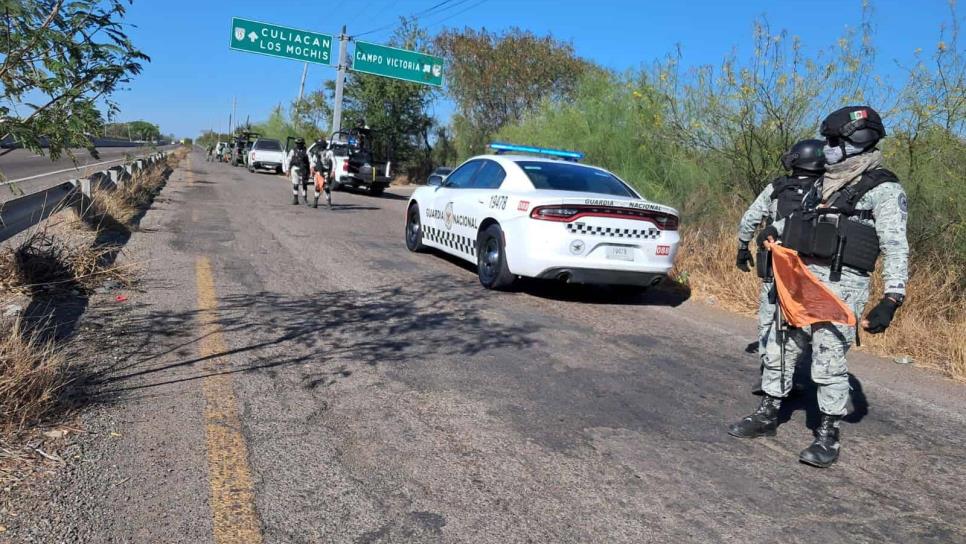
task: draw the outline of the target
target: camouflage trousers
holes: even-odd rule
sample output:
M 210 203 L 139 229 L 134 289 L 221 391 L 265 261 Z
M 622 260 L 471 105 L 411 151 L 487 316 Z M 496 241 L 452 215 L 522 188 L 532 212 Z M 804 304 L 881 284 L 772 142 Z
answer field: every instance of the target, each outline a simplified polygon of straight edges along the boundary
M 818 406 L 823 413 L 831 415 L 846 415 L 850 390 L 846 355 L 855 339 L 855 329 L 849 326 L 829 323 L 816 324 L 807 329 L 787 328 L 784 334 L 785 361 L 784 382 L 782 378 L 781 347 L 777 341 L 777 335 L 774 306 L 767 300 L 772 284 L 765 284 L 762 289 L 759 316 L 759 352 L 763 363 L 762 390 L 772 397 L 785 397 L 791 389 L 795 364 L 801 360 L 811 346 L 811 378 L 817 387 Z M 869 295 L 869 277 L 849 269 L 843 269 L 841 280 L 836 282 L 828 281 L 830 268 L 809 263 L 808 268 L 849 307 L 853 309 L 859 320 Z

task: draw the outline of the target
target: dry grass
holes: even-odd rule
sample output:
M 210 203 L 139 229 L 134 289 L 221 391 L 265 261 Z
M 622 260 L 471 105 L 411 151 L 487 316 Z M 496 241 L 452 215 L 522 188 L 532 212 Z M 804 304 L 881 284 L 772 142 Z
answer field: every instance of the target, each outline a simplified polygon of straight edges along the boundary
M 100 190 L 95 192 L 92 200 L 84 211 L 84 215 L 87 224 L 95 228 L 103 228 L 111 230 L 121 230 L 128 229 L 136 224 L 142 213 L 146 210 L 165 183 L 167 172 L 166 168 L 156 168 L 140 172 L 124 183 L 119 184 L 114 190 Z
M 67 361 L 52 341 L 44 338 L 38 331 L 24 331 L 19 320 L 6 326 L 0 341 L 0 432 L 5 435 L 22 430 L 26 425 L 43 420 L 56 409 L 60 392 L 67 383 Z
M 963 287 L 966 283 L 966 269 L 952 256 L 931 255 L 917 258 L 914 254 L 908 284 L 907 302 L 899 311 L 889 329 L 881 335 L 864 334 L 861 338 L 863 349 L 889 357 L 910 356 L 917 365 L 934 369 L 959 380 L 966 380 L 966 302 L 963 296 Z M 694 227 L 683 232 L 682 248 L 676 266 L 676 277 L 689 285 L 696 296 L 749 316 L 757 316 L 759 281 L 754 272 L 742 273 L 734 265 L 737 243 L 734 227 L 736 221 L 711 228 Z M 882 297 L 881 274 L 875 273 L 868 310 Z
M 113 280 L 123 286 L 132 286 L 137 268 L 133 265 L 114 265 L 115 259 L 121 248 L 113 244 L 91 245 L 86 237 L 56 236 L 44 228 L 29 233 L 19 244 L 2 248 L 0 252 L 0 292 L 16 294 L 36 295 L 41 293 L 54 294 L 59 291 L 90 292 L 104 281 Z

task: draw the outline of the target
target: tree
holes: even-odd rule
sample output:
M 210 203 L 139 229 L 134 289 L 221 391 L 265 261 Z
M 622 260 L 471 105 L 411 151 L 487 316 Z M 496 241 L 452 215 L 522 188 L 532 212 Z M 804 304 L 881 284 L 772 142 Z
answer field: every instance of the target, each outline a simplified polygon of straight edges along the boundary
M 139 120 L 130 122 L 112 123 L 106 124 L 100 134 L 107 137 L 125 139 L 154 141 L 161 137 L 161 132 L 158 126 L 147 121 Z
M 517 121 L 546 99 L 559 99 L 569 96 L 580 76 L 590 65 L 577 57 L 571 44 L 558 41 L 550 36 L 539 37 L 530 32 L 515 28 L 503 34 L 467 28 L 461 31 L 446 30 L 435 37 L 435 47 L 447 60 L 447 92 L 457 104 L 458 115 L 454 120 L 458 149 L 463 156 L 480 152 L 487 139 L 506 125 Z
M 76 144 L 94 150 L 88 136 L 98 132 L 104 120 L 96 104 L 106 100 L 108 118 L 118 110 L 109 97 L 141 70 L 143 62 L 151 60 L 134 46 L 123 31 L 122 20 L 129 0 L 0 0 L 0 11 L 5 22 L 0 33 L 0 53 L 4 57 L 0 66 L 0 139 L 12 138 L 26 148 L 39 152 L 46 141 L 51 158 L 56 158 Z
M 701 66 L 684 73 L 680 71 L 680 50 L 655 67 L 650 83 L 660 89 L 665 105 L 669 133 L 682 147 L 705 153 L 725 166 L 724 181 L 745 199 L 752 199 L 775 176 L 782 171 L 778 158 L 796 141 L 818 135 L 818 123 L 826 114 L 846 103 L 880 103 L 887 91 L 885 86 L 873 80 L 875 50 L 872 44 L 871 11 L 866 6 L 860 35 L 850 32 L 838 40 L 837 48 L 816 56 L 808 56 L 799 40 L 785 31 L 773 32 L 765 19 L 757 20 L 754 25 L 754 55 L 745 61 L 739 60 L 733 52 L 718 66 Z
M 250 127 L 241 127 L 235 132 L 239 132 L 250 130 L 258 133 L 263 137 L 277 139 L 284 143 L 288 136 L 298 136 L 296 128 L 289 119 L 283 106 L 280 104 L 274 108 L 266 121 L 254 124 Z
M 138 120 L 127 123 L 130 132 L 130 136 L 134 139 L 139 140 L 154 140 L 160 137 L 161 132 L 159 126 L 142 120 Z
M 209 130 L 204 130 L 195 141 L 200 147 L 206 147 L 209 145 L 213 145 L 219 142 L 228 142 L 230 138 L 229 134 L 216 132 Z
M 313 138 L 327 132 L 331 122 L 332 112 L 328 97 L 322 90 L 317 90 L 302 99 L 294 101 L 291 110 L 291 116 L 297 132 L 308 138 Z

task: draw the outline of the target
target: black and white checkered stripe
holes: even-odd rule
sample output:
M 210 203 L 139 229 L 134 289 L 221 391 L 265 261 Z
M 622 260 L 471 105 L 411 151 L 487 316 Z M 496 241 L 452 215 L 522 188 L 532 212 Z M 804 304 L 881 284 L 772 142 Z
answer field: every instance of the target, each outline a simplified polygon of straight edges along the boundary
M 575 222 L 573 223 L 567 223 L 566 227 L 568 231 L 574 234 L 578 234 L 598 236 L 606 236 L 619 238 L 640 239 L 656 239 L 660 237 L 661 231 L 656 228 L 638 229 L 591 226 L 581 222 Z
M 427 239 L 431 241 L 470 255 L 476 257 L 477 253 L 476 244 L 476 240 L 469 237 L 460 235 L 450 231 L 428 226 L 423 226 L 423 234 Z

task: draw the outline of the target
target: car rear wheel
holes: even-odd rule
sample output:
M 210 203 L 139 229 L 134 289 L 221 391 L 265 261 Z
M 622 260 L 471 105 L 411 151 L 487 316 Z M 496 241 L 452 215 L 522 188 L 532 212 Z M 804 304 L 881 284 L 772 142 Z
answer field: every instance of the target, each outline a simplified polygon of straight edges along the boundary
M 386 187 L 379 185 L 377 186 L 370 186 L 369 190 L 369 194 L 372 196 L 381 196 L 384 192 Z
M 509 289 L 513 285 L 515 278 L 510 272 L 506 260 L 504 237 L 501 228 L 496 224 L 491 224 L 478 235 L 477 245 L 478 275 L 481 284 L 488 289 L 501 290 Z
M 413 252 L 420 252 L 426 248 L 422 243 L 422 231 L 420 215 L 418 205 L 411 205 L 407 214 L 406 231 L 406 244 L 408 249 Z

